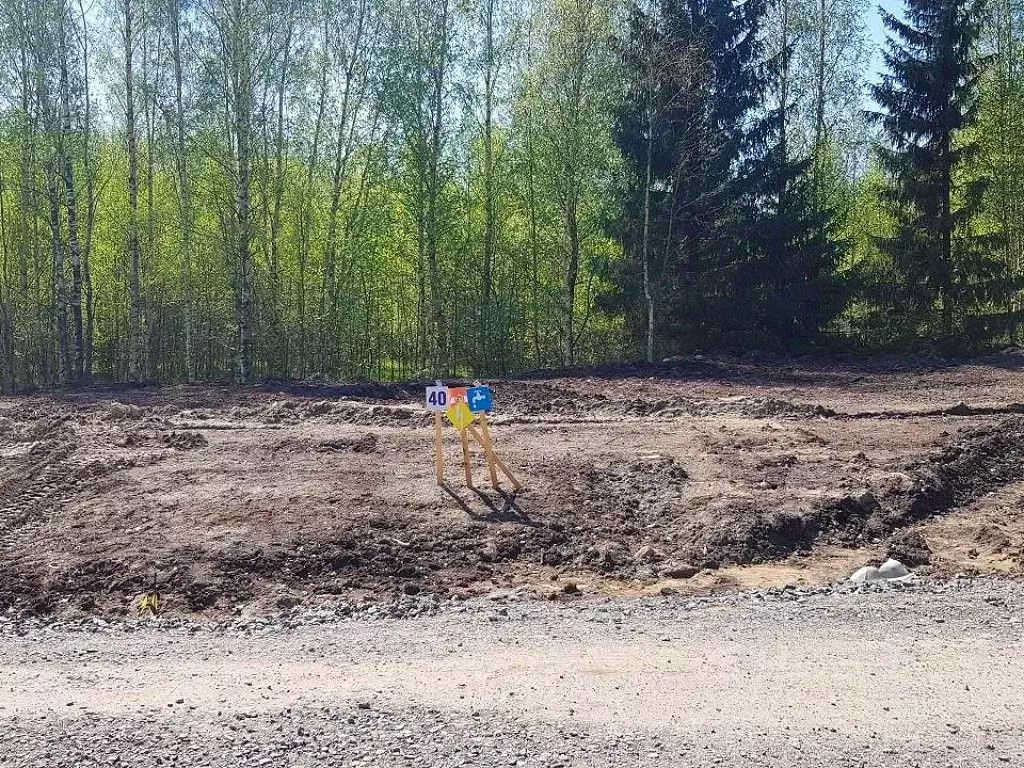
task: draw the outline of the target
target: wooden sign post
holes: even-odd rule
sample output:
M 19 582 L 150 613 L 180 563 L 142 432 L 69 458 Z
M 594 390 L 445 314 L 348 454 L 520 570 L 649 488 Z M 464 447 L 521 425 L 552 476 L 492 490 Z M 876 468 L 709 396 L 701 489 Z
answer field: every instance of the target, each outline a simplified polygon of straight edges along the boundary
M 493 487 L 499 487 L 499 482 L 497 472 L 497 458 L 493 450 L 487 426 L 486 413 L 482 412 L 479 415 L 482 434 L 485 442 L 484 446 L 484 450 L 491 482 Z
M 443 444 L 443 418 L 441 412 L 434 412 L 435 441 L 435 460 L 436 478 L 439 485 L 444 483 L 444 467 Z
M 444 483 L 443 427 L 443 419 L 442 415 L 447 408 L 449 395 L 448 388 L 439 381 L 436 381 L 434 386 L 427 387 L 425 401 L 426 410 L 434 412 L 435 450 L 435 461 L 436 479 L 439 486 Z
M 444 472 L 442 411 L 459 433 L 463 459 L 466 485 L 471 489 L 475 489 L 472 473 L 469 437 L 473 438 L 483 450 L 492 486 L 500 489 L 498 469 L 506 476 L 516 490 L 520 490 L 522 485 L 508 467 L 496 454 L 486 414 L 493 408 L 493 397 L 490 389 L 478 384 L 472 388 L 460 387 L 447 387 L 438 380 L 434 385 L 426 387 L 425 408 L 434 413 L 435 451 L 435 466 L 437 483 L 443 486 L 445 482 Z M 480 422 L 479 430 L 474 424 L 478 417 Z
M 497 466 L 513 485 L 516 490 L 520 490 L 523 486 L 503 461 L 499 458 L 494 450 L 492 441 L 485 413 L 480 413 L 481 429 L 479 433 L 475 428 L 471 428 L 472 432 L 477 440 L 484 448 L 490 462 Z M 492 481 L 495 488 L 499 485 L 496 474 L 492 468 Z

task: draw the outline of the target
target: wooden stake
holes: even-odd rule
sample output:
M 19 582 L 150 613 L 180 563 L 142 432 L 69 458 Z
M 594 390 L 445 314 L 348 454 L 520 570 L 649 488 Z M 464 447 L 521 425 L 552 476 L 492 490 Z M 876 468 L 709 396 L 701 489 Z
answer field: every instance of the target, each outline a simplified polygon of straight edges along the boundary
M 443 424 L 441 412 L 435 412 L 434 416 L 435 428 L 435 453 L 436 479 L 438 485 L 443 485 L 445 481 L 444 476 L 443 436 Z
M 494 450 L 487 423 L 485 414 L 481 413 L 481 425 L 483 434 L 474 427 L 470 425 L 469 429 L 472 433 L 474 437 L 483 447 L 485 451 L 511 482 L 516 490 L 520 490 L 523 486 L 503 461 L 499 458 Z
M 468 437 L 465 429 L 460 431 L 466 481 L 467 486 L 472 489 L 475 488 L 473 481 L 470 460 L 470 454 Z
M 499 488 L 500 486 L 496 467 L 497 459 L 492 446 L 489 433 L 487 429 L 486 414 L 482 412 L 480 414 L 481 424 L 484 441 L 480 441 L 478 436 L 474 434 L 475 439 L 480 442 L 484 451 L 493 488 Z

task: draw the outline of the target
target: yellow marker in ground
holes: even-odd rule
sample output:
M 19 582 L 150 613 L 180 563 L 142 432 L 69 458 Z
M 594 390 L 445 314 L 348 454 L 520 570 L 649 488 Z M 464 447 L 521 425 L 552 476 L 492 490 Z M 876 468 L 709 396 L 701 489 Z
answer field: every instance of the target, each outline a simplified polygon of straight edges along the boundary
M 154 618 L 158 616 L 160 608 L 160 597 L 159 593 L 155 591 L 145 593 L 140 599 L 139 612 L 140 616 L 148 615 Z

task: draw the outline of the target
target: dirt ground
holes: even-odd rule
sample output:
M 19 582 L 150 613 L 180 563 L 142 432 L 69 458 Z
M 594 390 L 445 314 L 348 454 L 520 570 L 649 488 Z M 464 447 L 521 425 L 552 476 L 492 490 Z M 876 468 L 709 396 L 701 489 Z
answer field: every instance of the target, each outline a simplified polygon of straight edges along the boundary
M 829 363 L 780 358 L 687 358 L 652 366 L 562 372 L 494 382 L 496 409 L 491 421 L 497 451 L 524 484 L 521 494 L 492 490 L 479 450 L 474 453 L 477 493 L 465 487 L 455 431 L 446 430 L 449 488 L 435 485 L 432 422 L 421 406 L 424 381 L 405 384 L 194 386 L 44 392 L 0 399 L 0 613 L 134 613 L 138 595 L 155 586 L 169 612 L 276 610 L 319 596 L 432 592 L 459 596 L 522 588 L 544 595 L 583 593 L 653 593 L 669 587 L 683 592 L 728 586 L 828 582 L 888 553 L 938 575 L 967 571 L 1021 574 L 1024 533 L 1024 356 L 1008 355 L 967 362 L 884 360 Z

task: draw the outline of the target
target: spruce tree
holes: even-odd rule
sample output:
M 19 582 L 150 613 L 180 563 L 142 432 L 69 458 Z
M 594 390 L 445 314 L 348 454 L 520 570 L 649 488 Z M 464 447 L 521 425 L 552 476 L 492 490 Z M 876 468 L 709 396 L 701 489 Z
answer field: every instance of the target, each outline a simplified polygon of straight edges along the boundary
M 984 0 L 906 0 L 905 21 L 881 10 L 883 22 L 890 31 L 885 59 L 888 71 L 871 91 L 882 110 L 871 115 L 881 128 L 887 145 L 878 147 L 878 158 L 891 183 L 882 195 L 894 218 L 893 233 L 878 242 L 899 282 L 896 290 L 882 286 L 892 303 L 888 308 L 900 325 L 899 332 L 910 338 L 931 337 L 950 342 L 959 323 L 991 301 L 998 301 L 1012 287 L 996 254 L 996 236 L 980 231 L 977 225 L 987 178 L 964 173 L 980 151 L 965 131 L 974 123 L 978 109 L 978 85 L 983 64 L 974 52 L 984 19 Z
M 736 297 L 746 311 L 736 313 L 740 333 L 747 344 L 785 348 L 806 347 L 818 340 L 821 330 L 843 310 L 847 297 L 844 284 L 837 271 L 844 246 L 837 238 L 838 213 L 815 192 L 811 156 L 796 157 L 789 139 L 792 109 L 792 44 L 786 44 L 765 63 L 765 107 L 749 132 L 750 139 L 743 170 L 746 208 L 743 238 L 747 256 L 736 287 Z
M 738 236 L 744 226 L 744 177 L 738 172 L 750 145 L 750 122 L 762 99 L 759 28 L 764 12 L 763 0 L 663 0 L 633 9 L 629 37 L 620 44 L 630 87 L 618 116 L 615 139 L 632 172 L 627 184 L 620 235 L 632 256 L 620 307 L 629 310 L 645 302 L 635 300 L 643 291 L 647 304 L 658 303 L 658 334 L 674 345 L 720 343 L 735 314 L 734 289 L 743 254 Z M 650 275 L 643 280 L 643 266 Z
M 622 238 L 633 258 L 625 279 L 635 303 L 618 308 L 636 310 L 638 336 L 646 332 L 649 358 L 654 317 L 661 336 L 680 345 L 803 346 L 813 341 L 819 329 L 842 308 L 843 297 L 834 278 L 840 251 L 833 237 L 835 212 L 813 205 L 808 182 L 809 160 L 794 158 L 786 140 L 787 98 L 784 88 L 779 105 L 769 107 L 768 98 L 788 71 L 790 48 L 766 61 L 761 25 L 766 9 L 762 0 L 661 0 L 659 4 L 633 8 L 628 38 L 621 45 L 631 87 L 618 116 L 616 140 L 632 171 L 623 204 Z

